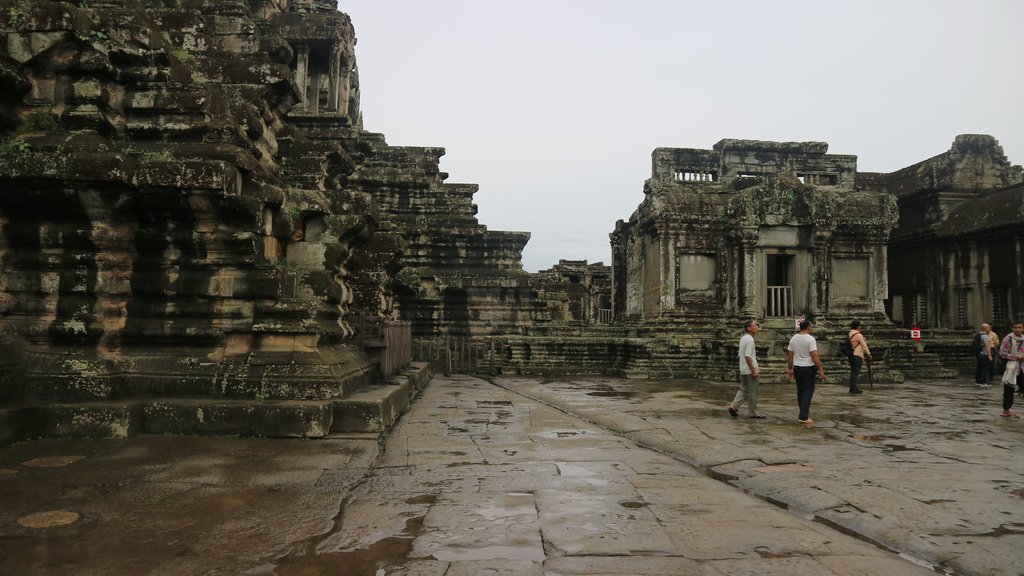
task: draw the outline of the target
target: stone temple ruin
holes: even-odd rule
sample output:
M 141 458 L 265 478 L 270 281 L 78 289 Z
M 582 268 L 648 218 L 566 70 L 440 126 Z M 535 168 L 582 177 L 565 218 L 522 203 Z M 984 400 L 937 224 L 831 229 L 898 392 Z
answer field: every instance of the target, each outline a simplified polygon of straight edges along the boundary
M 382 343 L 380 327 L 403 329 L 422 335 L 515 333 L 545 312 L 520 264 L 528 233 L 489 231 L 475 220 L 474 185 L 447 183 L 437 164 L 444 149 L 389 147 L 381 135 L 363 131 L 353 26 L 332 3 L 292 2 L 66 2 L 6 0 L 2 3 L 5 43 L 0 55 L 0 127 L 3 131 L 0 177 L 0 324 L 4 332 L 0 402 L 48 402 L 45 406 L 3 412 L 8 439 L 39 434 L 192 431 L 321 435 L 359 422 L 344 401 L 379 379 L 380 355 L 405 354 L 392 369 L 407 367 L 410 344 Z M 422 384 L 426 369 L 394 375 L 406 389 Z M 76 410 L 55 407 L 61 402 L 89 402 L 90 419 L 76 418 Z M 123 399 L 165 397 L 174 402 L 128 402 Z
M 1021 167 L 1011 165 L 991 136 L 960 136 L 949 152 L 892 174 L 858 174 L 855 156 L 827 154 L 827 144 L 723 140 L 710 149 L 657 149 L 638 211 L 611 232 L 612 266 L 565 259 L 537 275 L 524 272 L 520 256 L 530 234 L 489 230 L 476 219 L 475 184 L 449 183 L 438 167 L 443 148 L 394 146 L 363 128 L 354 27 L 333 2 L 240 0 L 166 2 L 0 0 L 0 220 L 0 442 L 43 435 L 128 435 L 140 432 L 211 433 L 322 436 L 337 430 L 384 430 L 429 377 L 431 367 L 535 374 L 592 373 L 635 377 L 732 377 L 737 322 L 748 317 L 764 318 L 770 337 L 764 338 L 766 373 L 779 375 L 779 346 L 800 313 L 835 331 L 854 316 L 868 322 L 892 381 L 941 365 L 890 321 L 921 324 L 954 341 L 981 318 L 1007 319 L 1024 311 Z
M 882 317 L 887 288 L 885 243 L 898 218 L 894 197 L 887 194 L 855 188 L 856 157 L 826 154 L 827 144 L 819 142 L 783 143 L 723 139 L 710 150 L 684 149 L 656 149 L 653 155 L 653 172 L 644 189 L 644 200 L 628 222 L 619 221 L 613 234 L 614 312 L 618 316 L 652 319 L 664 317 L 702 321 L 723 318 L 783 318 L 790 322 L 797 313 L 837 318 Z

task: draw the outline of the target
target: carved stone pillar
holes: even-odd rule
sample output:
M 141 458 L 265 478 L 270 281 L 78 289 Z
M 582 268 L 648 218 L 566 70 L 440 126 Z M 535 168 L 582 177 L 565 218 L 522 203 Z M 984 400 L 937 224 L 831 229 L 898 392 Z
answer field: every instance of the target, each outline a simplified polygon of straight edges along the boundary
M 329 80 L 328 97 L 326 105 L 327 111 L 338 111 L 339 109 L 341 78 L 340 80 L 341 57 L 341 49 L 337 46 L 332 46 L 330 50 Z
M 759 284 L 758 280 L 757 251 L 758 238 L 756 229 L 747 229 L 742 232 L 740 244 L 740 276 L 742 280 L 740 288 L 742 292 L 742 306 L 737 308 L 739 313 L 743 318 L 760 318 L 760 310 L 758 304 L 762 299 L 757 292 Z
M 309 46 L 297 46 L 295 53 L 296 62 L 295 77 L 295 81 L 299 91 L 300 103 L 306 107 L 308 78 Z
M 338 96 L 339 106 L 338 111 L 343 115 L 348 115 L 350 107 L 351 89 L 354 75 L 352 71 L 350 62 L 343 57 L 339 59 L 339 77 Z
M 832 253 L 831 248 L 833 241 L 832 231 L 824 231 L 819 229 L 814 236 L 814 243 L 811 250 L 814 277 L 808 279 L 815 291 L 809 304 L 812 308 L 809 312 L 816 316 L 823 313 L 828 313 L 829 309 L 830 291 L 829 287 L 832 265 Z
M 315 68 L 308 73 L 309 81 L 309 87 L 307 95 L 306 109 L 315 114 L 319 112 L 322 75 L 322 70 Z
M 662 229 L 660 246 L 661 274 L 661 299 L 659 315 L 663 316 L 667 313 L 672 313 L 676 311 L 677 295 L 677 248 L 679 241 L 677 233 Z

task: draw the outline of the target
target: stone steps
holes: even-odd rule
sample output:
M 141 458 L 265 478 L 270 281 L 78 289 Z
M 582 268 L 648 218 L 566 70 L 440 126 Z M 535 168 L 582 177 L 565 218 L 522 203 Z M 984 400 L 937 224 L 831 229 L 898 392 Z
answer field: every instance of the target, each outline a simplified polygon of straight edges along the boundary
M 660 337 L 643 336 L 623 338 L 606 337 L 607 331 L 600 328 L 595 336 L 565 335 L 509 337 L 504 339 L 505 362 L 501 369 L 502 374 L 555 376 L 588 373 L 639 379 L 694 378 L 698 379 L 733 380 L 737 379 L 736 339 L 732 332 L 698 331 L 691 327 L 688 333 L 678 330 Z M 764 382 L 787 382 L 785 344 L 790 334 L 786 332 L 764 334 L 758 341 L 759 362 Z M 875 383 L 901 383 L 905 376 L 898 363 L 889 361 L 909 351 L 897 346 L 883 345 L 879 341 L 872 373 Z M 829 382 L 842 380 L 849 371 L 848 361 L 834 352 L 835 343 L 822 338 L 819 348 Z
M 949 379 L 954 378 L 959 374 L 958 370 L 944 367 L 942 363 L 942 357 L 939 353 L 915 351 L 908 355 L 902 355 L 893 359 L 893 364 L 910 378 L 917 379 Z
M 141 434 L 227 435 L 320 438 L 333 434 L 355 432 L 385 434 L 428 383 L 431 376 L 428 364 L 415 363 L 412 367 L 384 382 L 368 386 L 342 399 L 326 400 L 230 400 L 215 398 L 129 398 L 107 401 L 72 403 L 43 403 L 23 402 L 0 407 L 0 445 L 40 437 L 92 437 L 125 438 Z

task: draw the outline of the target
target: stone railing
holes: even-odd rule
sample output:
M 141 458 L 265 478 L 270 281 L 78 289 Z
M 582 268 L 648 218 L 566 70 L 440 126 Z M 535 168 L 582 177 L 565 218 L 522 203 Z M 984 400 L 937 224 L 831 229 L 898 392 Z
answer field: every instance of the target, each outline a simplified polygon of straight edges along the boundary
M 768 286 L 765 313 L 765 317 L 787 317 L 792 316 L 793 309 L 792 290 L 792 286 Z

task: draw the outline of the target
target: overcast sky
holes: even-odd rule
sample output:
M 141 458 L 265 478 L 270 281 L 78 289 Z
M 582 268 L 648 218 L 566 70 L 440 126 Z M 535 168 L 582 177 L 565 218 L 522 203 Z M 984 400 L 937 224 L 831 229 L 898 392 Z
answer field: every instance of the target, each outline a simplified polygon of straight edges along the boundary
M 617 219 L 627 219 L 643 199 L 643 183 L 650 175 L 651 154 L 655 147 L 709 148 L 722 138 L 829 142 L 829 153 L 856 154 L 860 171 L 889 172 L 947 151 L 958 133 L 986 133 L 995 136 L 1014 165 L 1024 161 L 1024 0 L 701 1 L 667 0 L 339 0 L 339 8 L 351 15 L 355 27 L 365 129 L 383 133 L 390 145 L 445 147 L 440 169 L 449 173 L 448 182 L 478 183 L 479 222 L 494 230 L 524 230 L 533 233 L 523 256 L 527 271 L 551 267 L 561 258 L 610 262 L 609 235 Z

